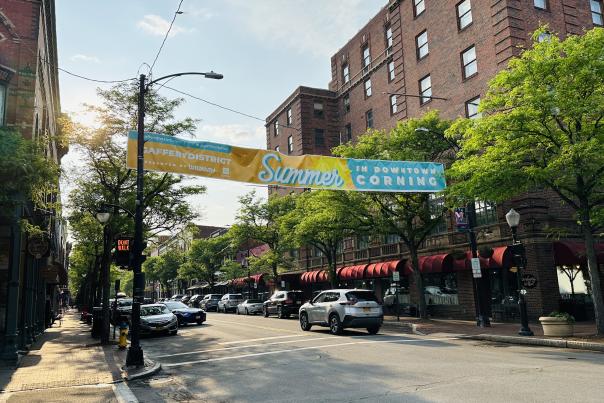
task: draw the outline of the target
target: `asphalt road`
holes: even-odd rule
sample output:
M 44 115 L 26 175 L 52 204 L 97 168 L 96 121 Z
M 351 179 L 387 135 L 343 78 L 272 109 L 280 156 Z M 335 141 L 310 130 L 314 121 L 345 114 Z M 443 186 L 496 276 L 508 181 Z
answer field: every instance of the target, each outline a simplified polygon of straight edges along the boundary
M 325 328 L 314 327 L 310 332 L 301 332 L 297 319 L 283 320 L 258 316 L 243 316 L 209 313 L 206 325 L 181 328 L 177 336 L 149 338 L 142 341 L 145 354 L 162 363 L 163 371 L 151 379 L 128 383 L 140 402 L 198 401 L 203 402 L 504 402 L 603 402 L 604 354 L 571 350 L 494 344 L 452 338 L 442 335 L 420 336 L 402 333 L 395 328 L 385 329 L 375 336 L 368 335 L 366 331 L 346 330 L 342 336 L 331 336 Z

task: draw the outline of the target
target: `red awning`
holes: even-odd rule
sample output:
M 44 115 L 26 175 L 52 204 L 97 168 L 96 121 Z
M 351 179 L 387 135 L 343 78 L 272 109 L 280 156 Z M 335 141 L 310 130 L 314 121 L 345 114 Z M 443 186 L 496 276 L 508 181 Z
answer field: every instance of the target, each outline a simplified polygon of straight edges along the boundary
M 264 273 L 258 273 L 260 274 L 255 274 L 250 276 L 251 281 L 252 281 L 256 283 L 260 283 L 263 279 Z
M 439 254 L 437 255 L 423 256 L 419 258 L 419 263 L 421 273 L 434 273 L 449 272 L 453 271 L 453 256 L 450 254 Z
M 554 253 L 554 261 L 557 266 L 568 266 L 586 264 L 587 260 L 585 244 L 581 242 L 563 241 L 553 243 Z M 598 263 L 604 263 L 604 244 L 600 243 L 594 245 Z
M 306 284 L 323 282 L 327 282 L 329 277 L 327 271 L 323 270 L 312 271 L 306 272 L 301 274 L 300 279 L 301 284 Z
M 490 258 L 479 257 L 481 268 L 485 269 L 488 268 L 497 268 L 510 267 L 513 265 L 512 256 L 507 246 L 502 246 L 494 248 L 492 257 Z M 471 251 L 466 251 L 466 257 L 461 259 L 455 259 L 453 262 L 453 270 L 460 271 L 471 270 L 471 263 L 472 255 Z
M 365 274 L 365 278 L 370 278 L 391 277 L 393 272 L 397 271 L 397 270 L 405 275 L 409 274 L 410 272 L 409 268 L 405 265 L 406 260 L 395 260 L 397 261 L 392 261 L 376 263 L 370 264 L 366 269 Z
M 342 268 L 338 270 L 338 275 L 341 280 L 346 280 L 363 279 L 365 275 L 365 270 L 368 265 L 358 265 L 356 266 L 351 266 Z

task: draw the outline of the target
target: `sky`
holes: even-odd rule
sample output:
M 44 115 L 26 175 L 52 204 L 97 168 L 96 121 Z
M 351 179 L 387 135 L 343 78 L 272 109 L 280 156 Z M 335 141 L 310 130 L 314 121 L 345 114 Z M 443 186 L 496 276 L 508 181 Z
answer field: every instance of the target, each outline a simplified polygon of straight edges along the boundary
M 186 71 L 214 71 L 225 75 L 223 80 L 212 80 L 201 77 L 182 77 L 172 80 L 169 85 L 210 101 L 262 119 L 249 118 L 186 97 L 186 103 L 177 110 L 177 118 L 190 117 L 200 120 L 195 139 L 256 148 L 266 148 L 264 119 L 300 85 L 326 88 L 331 77 L 330 57 L 386 4 L 385 0 L 183 0 L 181 10 L 152 72 L 155 77 Z M 120 80 L 134 77 L 147 72 L 154 59 L 176 10 L 181 0 L 56 0 L 59 67 L 80 75 L 101 80 Z M 224 226 L 233 223 L 238 207 L 238 197 L 255 189 L 260 196 L 267 196 L 267 189 L 241 183 L 204 178 L 192 178 L 187 182 L 206 185 L 207 193 L 190 198 L 191 207 L 201 216 L 196 220 L 198 224 Z M 61 109 L 83 124 L 94 125 L 92 117 L 83 113 L 83 104 L 98 104 L 96 89 L 111 86 L 78 79 L 60 71 Z M 63 159 L 62 201 L 66 202 L 82 159 L 76 150 L 71 150 Z M 181 96 L 164 87 L 160 92 L 167 97 Z

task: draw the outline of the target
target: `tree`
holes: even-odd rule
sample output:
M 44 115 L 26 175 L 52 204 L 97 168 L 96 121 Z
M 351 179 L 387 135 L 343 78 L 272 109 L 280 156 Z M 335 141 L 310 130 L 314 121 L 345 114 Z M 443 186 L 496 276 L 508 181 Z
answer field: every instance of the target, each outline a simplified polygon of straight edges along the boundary
M 449 131 L 462 133 L 460 159 L 453 166 L 451 173 L 455 183 L 451 189 L 453 196 L 469 198 L 478 197 L 488 200 L 503 201 L 539 186 L 551 189 L 575 212 L 585 244 L 598 334 L 604 334 L 604 306 L 601 283 L 594 246 L 594 236 L 602 227 L 601 217 L 604 206 L 604 29 L 597 28 L 587 31 L 583 36 L 569 36 L 564 41 L 552 34 L 548 40 L 536 43 L 519 57 L 510 61 L 508 69 L 500 72 L 490 83 L 489 90 L 479 107 L 484 117 L 472 121 L 460 120 Z M 546 29 L 542 28 L 534 33 L 534 40 Z
M 277 278 L 279 266 L 291 266 L 287 253 L 292 246 L 287 242 L 288 238 L 283 233 L 279 222 L 287 213 L 293 209 L 295 204 L 293 196 L 289 195 L 285 196 L 273 195 L 267 200 L 257 198 L 255 191 L 239 198 L 240 207 L 235 223 L 229 231 L 238 247 L 242 245 L 249 245 L 249 241 L 252 240 L 267 244 L 272 252 L 270 260 L 264 258 L 262 262 L 270 264 L 273 279 Z
M 337 253 L 345 238 L 364 232 L 370 228 L 370 224 L 364 220 L 368 217 L 358 213 L 354 210 L 360 206 L 357 202 L 358 194 L 344 192 L 320 190 L 302 193 L 296 197 L 295 207 L 281 219 L 281 233 L 293 244 L 299 247 L 309 245 L 321 251 L 327 262 L 329 277 L 332 287 L 337 287 L 336 273 Z
M 207 281 L 212 287 L 216 280 L 216 273 L 223 264 L 224 260 L 228 258 L 232 252 L 232 240 L 227 236 L 223 235 L 218 237 L 197 239 L 193 241 L 187 255 L 187 263 L 181 269 L 181 276 L 186 276 L 190 279 L 197 279 Z M 186 269 L 186 274 L 182 271 Z
M 180 267 L 185 263 L 185 254 L 177 249 L 173 248 L 160 255 L 148 258 L 143 264 L 143 270 L 146 274 L 148 279 L 152 281 L 158 281 L 165 293 L 169 288 L 170 284 L 173 280 L 177 279 Z
M 441 221 L 446 210 L 441 195 L 425 193 L 369 193 L 362 195 L 359 204 L 365 206 L 367 213 L 372 217 L 373 233 L 398 234 L 408 250 L 413 268 L 413 278 L 419 297 L 419 313 L 422 318 L 427 317 L 423 283 L 419 265 L 418 251 L 422 243 Z M 334 154 L 351 158 L 379 159 L 386 160 L 443 162 L 447 167 L 451 162 L 456 145 L 443 135 L 451 123 L 440 119 L 437 112 L 433 111 L 418 119 L 409 119 L 401 122 L 388 133 L 377 131 L 371 131 L 361 137 L 356 144 L 348 143 L 335 148 Z

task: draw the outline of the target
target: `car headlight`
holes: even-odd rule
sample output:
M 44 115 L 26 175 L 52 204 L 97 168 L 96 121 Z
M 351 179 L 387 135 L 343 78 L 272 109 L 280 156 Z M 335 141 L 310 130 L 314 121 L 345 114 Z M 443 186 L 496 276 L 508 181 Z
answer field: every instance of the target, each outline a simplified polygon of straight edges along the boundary
M 173 316 L 170 322 L 171 323 L 177 322 L 177 320 L 176 316 Z

